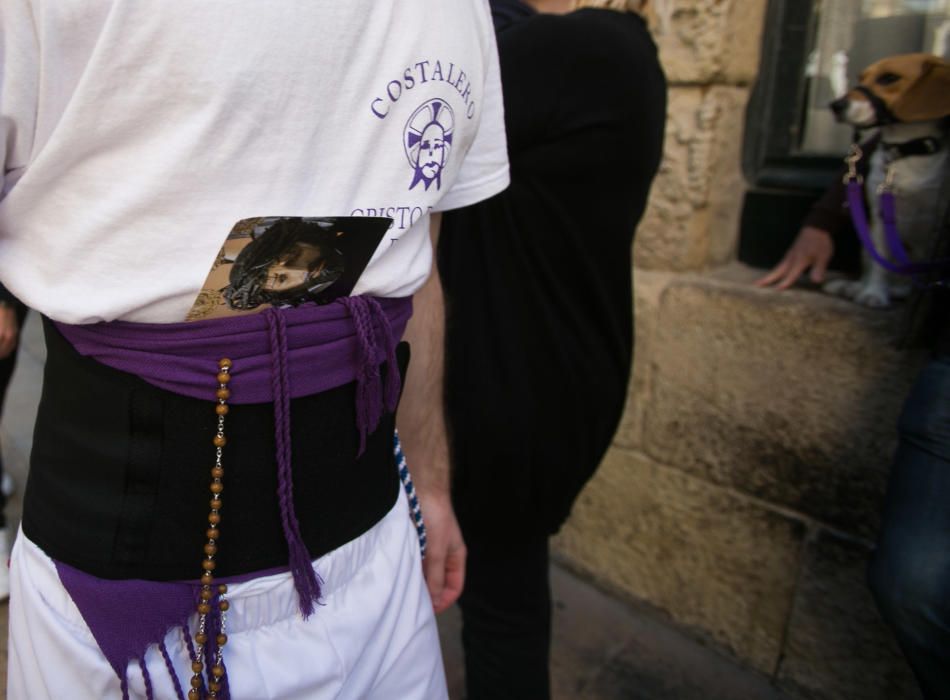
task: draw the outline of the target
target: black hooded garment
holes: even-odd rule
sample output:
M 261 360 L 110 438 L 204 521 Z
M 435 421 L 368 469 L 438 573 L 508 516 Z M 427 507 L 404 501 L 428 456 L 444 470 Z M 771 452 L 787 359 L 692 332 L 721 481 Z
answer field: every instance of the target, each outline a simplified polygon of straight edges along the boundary
M 631 244 L 661 157 L 666 105 L 666 83 L 644 21 L 638 15 L 588 8 L 565 15 L 508 13 L 498 32 L 512 184 L 508 190 L 484 202 L 445 215 L 437 257 L 447 299 L 446 360 L 446 398 L 454 467 L 453 496 L 464 529 L 502 532 L 511 526 L 552 533 L 560 527 L 581 487 L 597 467 L 611 441 L 624 406 L 633 348 Z

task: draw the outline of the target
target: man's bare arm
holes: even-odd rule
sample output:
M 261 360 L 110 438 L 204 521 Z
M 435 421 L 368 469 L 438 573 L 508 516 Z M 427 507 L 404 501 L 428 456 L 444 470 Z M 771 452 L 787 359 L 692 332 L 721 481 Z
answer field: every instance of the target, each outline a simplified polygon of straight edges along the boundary
M 438 268 L 434 263 L 430 277 L 414 298 L 414 312 L 406 331 L 405 338 L 411 345 L 411 360 L 397 419 L 402 444 L 416 485 L 427 526 L 428 542 L 424 571 L 435 611 L 441 612 L 453 604 L 462 591 L 465 568 L 465 546 L 451 505 L 449 455 L 443 401 L 444 333 L 444 302 Z M 435 250 L 441 221 L 440 214 L 433 214 L 431 221 L 432 243 Z

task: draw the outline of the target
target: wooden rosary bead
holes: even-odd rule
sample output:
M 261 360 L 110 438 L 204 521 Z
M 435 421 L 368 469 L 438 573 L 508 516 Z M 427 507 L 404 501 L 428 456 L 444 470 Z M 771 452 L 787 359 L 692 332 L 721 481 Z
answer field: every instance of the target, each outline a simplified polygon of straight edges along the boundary
M 210 691 L 215 692 L 219 692 L 222 687 L 220 683 L 216 681 L 211 681 L 208 685 Z
M 194 674 L 200 674 L 203 669 L 203 663 L 200 661 L 192 661 L 192 669 Z
M 216 525 L 220 523 L 221 518 L 219 514 L 214 512 L 209 514 L 208 519 L 209 523 Z
M 204 585 L 211 585 L 214 579 L 212 573 L 209 571 L 205 571 L 201 577 L 201 583 Z
M 229 413 L 229 408 L 227 404 L 218 404 L 215 409 L 218 416 L 225 416 Z
M 218 593 L 222 595 L 227 593 L 228 589 L 228 588 L 227 584 L 223 584 L 223 583 L 218 585 Z
M 228 611 L 230 606 L 229 601 L 225 600 L 220 600 L 218 604 L 219 609 L 223 612 L 224 612 Z
M 206 571 L 212 571 L 216 568 L 216 563 L 212 560 L 206 559 L 202 561 L 202 568 Z
M 202 615 L 207 615 L 210 613 L 211 609 L 210 605 L 207 603 L 202 603 L 197 606 L 198 613 Z
M 212 527 L 206 530 L 206 537 L 210 540 L 218 540 L 220 533 L 220 529 Z
M 219 466 L 214 466 L 211 471 L 211 476 L 216 479 L 221 479 L 224 475 L 224 469 Z
M 204 645 L 208 642 L 208 637 L 206 633 L 198 633 L 195 637 L 195 641 L 200 645 Z
M 223 484 L 218 481 L 214 481 L 210 486 L 210 491 L 215 494 L 220 494 L 223 490 Z
M 225 436 L 221 435 L 216 435 L 213 440 L 214 447 L 224 447 L 227 443 Z
M 217 495 L 216 495 L 209 501 L 209 505 L 212 510 L 218 511 L 222 509 L 223 503 Z
M 191 688 L 188 692 L 188 700 L 200 700 L 200 695 L 199 691 L 195 688 Z
M 227 388 L 221 387 L 216 392 L 216 397 L 220 400 L 227 400 L 230 396 L 230 392 Z
M 216 641 L 219 647 L 222 647 L 226 645 L 228 640 L 227 635 L 223 633 L 221 633 L 216 636 Z
M 230 380 L 230 374 L 223 371 L 218 373 L 217 380 L 219 384 L 227 384 Z
M 210 587 L 205 587 L 200 593 L 200 598 L 204 601 L 210 601 L 213 597 L 213 593 L 210 589 Z
M 224 369 L 230 369 L 232 366 L 232 361 L 228 358 L 222 358 L 219 362 L 219 368 Z
M 206 555 L 213 556 L 217 551 L 217 547 L 214 545 L 209 543 L 204 546 L 204 551 Z M 210 595 L 210 590 L 209 593 Z
M 220 664 L 215 664 L 211 669 L 211 674 L 217 679 L 221 679 L 224 675 L 225 671 L 224 667 Z
M 200 675 L 196 675 L 191 678 L 190 683 L 193 689 L 198 689 L 203 685 L 203 681 Z

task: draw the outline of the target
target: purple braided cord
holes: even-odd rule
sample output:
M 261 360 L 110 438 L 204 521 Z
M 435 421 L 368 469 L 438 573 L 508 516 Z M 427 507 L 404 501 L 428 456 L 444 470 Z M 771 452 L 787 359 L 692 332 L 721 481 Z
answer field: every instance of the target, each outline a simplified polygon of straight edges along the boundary
M 141 657 L 138 661 L 139 666 L 141 670 L 146 693 L 146 700 L 154 700 L 154 692 L 150 675 L 145 662 Z
M 387 373 L 383 399 L 385 407 L 389 412 L 394 412 L 397 407 L 401 390 L 401 378 L 399 374 L 395 350 L 396 344 L 389 319 L 376 298 L 367 296 L 367 304 L 373 315 L 377 332 L 377 342 L 384 348 Z
M 231 700 L 230 690 L 229 675 L 222 656 L 222 664 L 225 668 L 225 672 L 221 679 L 221 689 L 219 693 L 220 700 Z
M 217 653 L 217 648 L 216 639 L 217 633 L 216 624 L 219 620 L 220 613 L 213 599 L 209 603 L 211 607 L 211 611 L 205 618 L 206 625 L 205 632 L 207 639 L 202 649 L 204 666 L 207 674 L 207 679 L 209 682 L 213 680 L 211 669 L 215 665 Z
M 219 648 L 216 637 L 222 632 L 222 616 L 218 603 L 221 597 L 217 594 L 210 603 L 212 609 L 206 618 L 206 628 L 207 640 L 204 650 L 206 667 L 209 673 L 212 667 L 216 664 Z M 227 678 L 227 671 L 222 654 L 221 664 L 225 669 L 225 673 L 219 681 L 221 688 L 218 693 L 218 699 L 223 700 L 228 700 L 230 696 Z
M 356 421 L 360 439 L 358 455 L 362 455 L 365 450 L 367 435 L 375 429 L 381 409 L 379 368 L 375 360 L 375 331 L 369 309 L 364 297 L 346 297 L 341 301 L 351 315 L 357 335 L 358 365 L 356 376 Z
M 358 353 L 356 420 L 360 441 L 358 456 L 365 451 L 367 436 L 378 428 L 384 407 L 390 412 L 395 411 L 401 387 L 395 352 L 395 344 L 389 320 L 378 301 L 370 296 L 345 297 L 341 301 L 352 317 L 358 340 Z M 383 360 L 386 365 L 386 384 L 382 385 L 379 364 Z
M 127 671 L 123 675 L 120 680 L 120 687 L 122 694 L 122 700 L 129 700 L 129 692 L 127 676 Z
M 166 645 L 164 639 L 159 643 L 159 648 L 167 670 L 172 680 L 178 700 L 185 700 L 185 696 Z
M 299 530 L 299 524 L 294 511 L 292 473 L 290 423 L 290 396 L 287 361 L 286 321 L 278 309 L 271 307 L 264 312 L 268 324 L 271 347 L 272 367 L 272 387 L 274 399 L 276 453 L 278 472 L 278 495 L 282 525 L 289 552 L 289 562 L 299 600 L 300 610 L 305 620 L 314 612 L 314 604 L 321 596 L 320 586 L 309 555 Z

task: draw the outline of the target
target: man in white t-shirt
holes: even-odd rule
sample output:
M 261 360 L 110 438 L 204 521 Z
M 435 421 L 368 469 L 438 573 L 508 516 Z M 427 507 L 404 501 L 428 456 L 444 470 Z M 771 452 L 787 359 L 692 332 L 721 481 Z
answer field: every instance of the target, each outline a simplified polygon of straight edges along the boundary
M 344 3 L 161 0 L 0 0 L 0 281 L 45 317 L 49 357 L 21 529 L 12 557 L 9 699 L 54 697 L 443 698 L 445 687 L 432 613 L 453 603 L 464 579 L 464 548 L 448 498 L 448 461 L 441 401 L 441 288 L 430 270 L 438 212 L 483 200 L 507 186 L 508 174 L 497 60 L 487 3 L 481 0 L 349 1 Z M 205 365 L 165 345 L 165 337 L 221 344 L 212 320 L 195 325 L 215 337 L 201 339 L 184 322 L 232 225 L 252 217 L 387 217 L 393 221 L 348 299 L 334 310 L 272 309 L 261 332 L 276 343 L 268 355 L 211 368 L 207 401 L 171 387 L 163 375 Z M 416 310 L 405 332 L 414 356 L 404 383 L 398 423 L 429 529 L 423 584 L 415 535 L 391 473 L 392 415 L 369 416 L 370 435 L 356 432 L 377 384 L 394 376 L 382 329 L 398 328 L 411 295 Z M 355 374 L 355 382 L 317 384 L 326 391 L 301 392 L 326 355 Z M 200 583 L 203 600 L 182 625 L 170 600 Z M 325 341 L 305 369 L 296 359 L 295 333 Z M 330 324 L 356 339 L 357 359 L 323 336 Z M 209 495 L 204 465 L 215 458 L 197 447 L 216 432 L 218 460 Z M 287 386 L 248 386 L 244 378 L 266 368 Z M 296 546 L 315 560 L 309 574 L 292 565 Z M 135 372 L 121 363 L 132 350 L 148 360 Z M 323 586 L 309 618 L 303 591 Z M 257 389 L 275 392 L 268 401 L 239 402 Z M 226 500 L 218 548 L 218 508 Z

